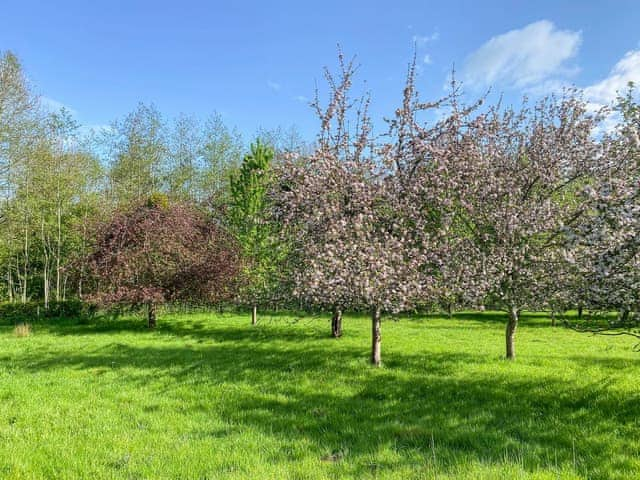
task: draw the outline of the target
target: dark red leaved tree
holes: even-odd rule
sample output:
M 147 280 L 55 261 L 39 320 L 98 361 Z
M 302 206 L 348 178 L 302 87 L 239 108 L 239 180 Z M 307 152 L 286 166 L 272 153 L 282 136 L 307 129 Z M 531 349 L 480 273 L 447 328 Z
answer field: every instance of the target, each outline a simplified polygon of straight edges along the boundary
M 88 269 L 94 282 L 93 300 L 104 306 L 120 304 L 135 306 L 145 305 L 148 310 L 148 326 L 153 329 L 156 325 L 156 306 L 169 301 L 219 301 L 230 296 L 232 292 L 232 286 L 239 270 L 240 258 L 237 247 L 230 236 L 223 230 L 190 205 L 179 203 L 172 204 L 161 198 L 153 198 L 146 202 L 116 213 L 111 220 L 99 226 L 95 248 L 88 260 Z

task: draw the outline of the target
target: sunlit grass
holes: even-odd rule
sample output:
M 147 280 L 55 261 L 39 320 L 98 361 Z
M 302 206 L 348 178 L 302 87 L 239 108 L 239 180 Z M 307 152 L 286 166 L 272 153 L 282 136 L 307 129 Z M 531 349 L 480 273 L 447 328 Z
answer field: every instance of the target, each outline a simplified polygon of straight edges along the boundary
M 142 319 L 100 320 L 86 324 L 34 324 L 30 337 L 16 338 L 12 326 L 0 326 L 0 479 L 144 478 L 155 479 L 314 479 L 327 478 L 628 479 L 640 477 L 640 354 L 632 352 L 633 341 L 619 337 L 592 337 L 552 326 L 544 316 L 525 317 L 517 337 L 517 361 L 503 361 L 503 324 L 499 314 L 460 314 L 453 321 L 438 317 L 383 322 L 383 368 L 368 366 L 369 322 L 366 317 L 345 317 L 345 335 L 339 341 L 329 337 L 329 317 L 299 318 L 284 316 L 263 317 L 258 327 L 251 327 L 249 316 L 206 314 L 160 316 L 157 332 L 146 331 Z

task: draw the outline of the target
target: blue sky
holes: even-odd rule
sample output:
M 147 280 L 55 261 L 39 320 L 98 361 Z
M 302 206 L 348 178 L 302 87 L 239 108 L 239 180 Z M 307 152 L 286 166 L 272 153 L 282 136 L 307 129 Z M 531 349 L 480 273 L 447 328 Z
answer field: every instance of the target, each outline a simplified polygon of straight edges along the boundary
M 83 125 L 104 125 L 132 110 L 139 101 L 152 102 L 169 118 L 183 112 L 204 116 L 216 110 L 248 137 L 258 128 L 296 125 L 306 137 L 312 138 L 317 124 L 306 99 L 313 97 L 315 82 L 322 83 L 322 67 L 335 65 L 338 42 L 348 56 L 356 54 L 361 67 L 358 77 L 372 93 L 374 120 L 392 112 L 399 101 L 406 68 L 416 44 L 420 75 L 417 86 L 426 99 L 440 98 L 448 73 L 454 64 L 468 94 L 478 94 L 488 86 L 514 100 L 524 93 L 534 96 L 570 83 L 584 89 L 590 101 L 602 104 L 615 96 L 615 91 L 629 80 L 640 80 L 640 2 L 636 1 L 416 1 L 324 1 L 217 2 L 200 0 L 162 1 L 64 1 L 4 0 L 1 12 L 0 49 L 17 52 L 36 88 L 51 105 L 66 105 Z

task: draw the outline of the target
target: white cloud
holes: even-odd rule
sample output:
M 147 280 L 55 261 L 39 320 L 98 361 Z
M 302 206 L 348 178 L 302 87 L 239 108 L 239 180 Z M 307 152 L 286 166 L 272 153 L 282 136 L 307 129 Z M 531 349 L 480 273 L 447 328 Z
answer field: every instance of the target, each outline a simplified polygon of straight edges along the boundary
M 267 85 L 270 89 L 274 91 L 278 91 L 281 89 L 281 85 L 279 83 L 269 80 L 268 82 L 267 80 Z
M 303 103 L 307 103 L 309 102 L 309 98 L 305 96 L 301 95 L 296 95 L 298 96 L 294 96 L 293 99 L 299 102 Z
M 493 37 L 468 57 L 463 70 L 463 77 L 469 85 L 484 86 L 499 83 L 522 88 L 547 79 L 552 76 L 560 74 L 568 75 L 576 72 L 576 68 L 568 68 L 565 63 L 576 55 L 582 40 L 581 32 L 557 29 L 551 21 L 543 20 L 528 25 L 521 29 L 516 29 Z
M 423 58 L 423 63 L 427 65 L 428 65 L 432 64 L 432 60 L 430 55 L 429 54 L 425 54 Z
M 585 97 L 591 102 L 602 105 L 611 103 L 615 100 L 619 93 L 623 94 L 627 88 L 628 82 L 640 83 L 640 50 L 626 52 L 622 59 L 617 62 L 607 77 L 599 82 L 585 88 L 584 91 Z
M 614 66 L 607 77 L 598 82 L 584 88 L 583 93 L 588 103 L 588 107 L 591 111 L 595 112 L 606 106 L 611 105 L 619 95 L 624 95 L 629 83 L 629 82 L 640 83 L 640 50 L 633 50 L 626 53 Z M 596 131 L 596 134 L 607 132 L 612 133 L 617 127 L 621 119 L 618 112 L 612 111 L 607 114 L 602 123 Z

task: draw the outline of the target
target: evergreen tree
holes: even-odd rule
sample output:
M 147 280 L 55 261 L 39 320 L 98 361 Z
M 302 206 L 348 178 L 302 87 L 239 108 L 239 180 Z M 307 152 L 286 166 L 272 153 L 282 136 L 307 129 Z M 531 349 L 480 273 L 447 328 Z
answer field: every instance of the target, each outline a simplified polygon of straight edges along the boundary
M 231 191 L 230 214 L 230 222 L 240 245 L 246 262 L 244 274 L 245 278 L 245 290 L 241 295 L 253 304 L 252 319 L 254 325 L 257 321 L 257 303 L 263 300 L 276 276 L 274 271 L 275 265 L 275 251 L 272 239 L 273 227 L 266 217 L 268 203 L 266 195 L 271 178 L 271 166 L 274 156 L 273 148 L 257 140 L 251 147 L 250 153 L 245 156 L 239 169 L 231 175 L 230 182 Z

